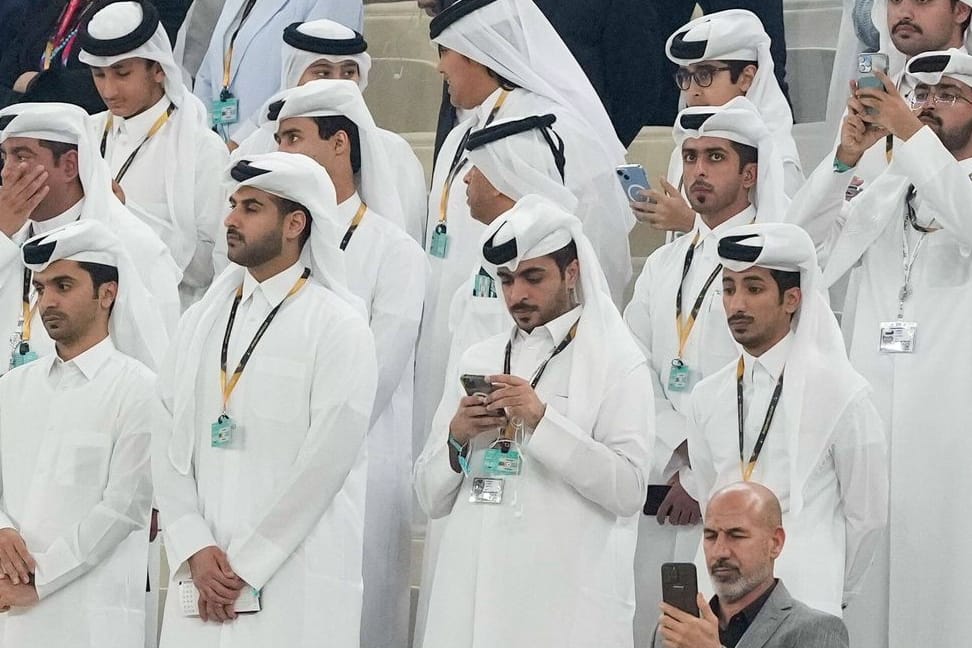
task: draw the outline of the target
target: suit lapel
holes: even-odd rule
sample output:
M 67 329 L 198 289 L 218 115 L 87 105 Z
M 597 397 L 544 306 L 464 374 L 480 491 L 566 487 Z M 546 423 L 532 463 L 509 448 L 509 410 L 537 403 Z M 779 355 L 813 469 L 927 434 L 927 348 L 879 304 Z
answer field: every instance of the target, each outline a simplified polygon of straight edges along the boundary
M 738 643 L 736 648 L 763 648 L 792 610 L 792 600 L 788 592 L 780 581 L 751 625 Z

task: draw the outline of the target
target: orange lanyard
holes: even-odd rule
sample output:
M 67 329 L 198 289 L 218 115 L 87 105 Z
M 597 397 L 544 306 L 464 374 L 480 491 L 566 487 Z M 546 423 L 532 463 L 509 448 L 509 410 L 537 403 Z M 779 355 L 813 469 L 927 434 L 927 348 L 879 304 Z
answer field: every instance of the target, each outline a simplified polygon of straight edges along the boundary
M 686 253 L 681 280 L 676 296 L 675 312 L 676 318 L 676 328 L 679 340 L 677 359 L 682 358 L 687 342 L 696 322 L 699 311 L 711 285 L 722 269 L 722 264 L 717 265 L 709 276 L 698 294 L 688 318 L 682 319 L 682 300 L 683 286 L 691 267 L 700 236 L 698 231 Z
M 250 14 L 257 0 L 247 0 L 247 4 L 244 7 L 240 22 L 231 36 L 229 46 L 224 58 L 224 69 L 222 89 L 224 92 L 228 90 L 231 78 L 231 67 L 233 54 L 236 40 L 241 29 L 244 23 Z
M 340 249 L 344 251 L 349 243 L 353 235 L 367 211 L 367 205 L 362 201 L 349 227 L 344 236 L 340 245 Z

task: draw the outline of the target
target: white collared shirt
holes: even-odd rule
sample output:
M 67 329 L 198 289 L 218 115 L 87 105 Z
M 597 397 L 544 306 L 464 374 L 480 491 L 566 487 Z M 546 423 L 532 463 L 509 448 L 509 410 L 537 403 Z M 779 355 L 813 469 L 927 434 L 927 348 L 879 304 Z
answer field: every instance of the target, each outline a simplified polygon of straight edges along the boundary
M 720 261 L 718 254 L 718 241 L 725 233 L 735 227 L 752 223 L 756 216 L 756 209 L 752 205 L 715 227 L 710 229 L 700 215 L 696 215 L 694 230 L 686 235 L 691 241 L 698 235 L 698 239 L 692 263 L 683 285 L 682 304 L 683 317 L 687 317 L 691 310 L 698 295 L 706 281 Z M 709 290 L 721 295 L 721 282 L 717 276 Z
M 155 123 L 167 110 L 172 101 L 165 95 L 153 106 L 130 118 L 111 116 L 112 125 L 107 138 L 104 157 L 110 168 L 112 177 L 116 177 L 127 160 L 142 144 L 120 183 L 126 192 L 126 198 L 131 198 L 155 217 L 159 217 L 168 201 L 165 182 L 160 182 L 160 169 L 157 165 L 162 162 L 161 157 L 165 150 L 166 125 L 146 141 L 147 136 Z M 153 228 L 167 244 L 169 240 L 153 224 Z M 100 130 L 98 137 L 103 136 Z
M 569 311 L 548 322 L 544 325 L 538 326 L 528 333 L 518 327 L 515 332 L 511 351 L 511 373 L 528 381 L 532 380 L 542 364 L 549 358 L 559 344 L 565 339 L 571 328 L 579 319 L 583 310 L 583 306 L 577 306 Z M 567 346 L 562 353 L 567 353 L 571 346 Z
M 83 196 L 79 201 L 60 214 L 49 219 L 41 221 L 29 220 L 27 227 L 22 230 L 24 233 L 24 240 L 20 242 L 21 246 L 25 242 L 29 235 L 28 233 L 33 230 L 34 235 L 44 234 L 71 223 L 80 219 L 85 201 Z
M 51 354 L 45 361 L 49 362 L 50 366 L 48 374 L 52 385 L 55 389 L 61 389 L 83 385 L 93 380 L 99 370 L 115 351 L 115 347 L 107 335 L 103 340 L 83 352 L 71 360 L 65 361 L 61 359 L 58 353 Z

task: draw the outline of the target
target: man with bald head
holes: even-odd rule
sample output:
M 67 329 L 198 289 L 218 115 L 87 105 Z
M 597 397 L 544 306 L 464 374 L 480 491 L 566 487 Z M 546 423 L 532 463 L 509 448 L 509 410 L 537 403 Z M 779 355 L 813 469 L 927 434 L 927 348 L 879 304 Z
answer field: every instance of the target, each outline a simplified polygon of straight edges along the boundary
M 738 645 L 750 648 L 794 648 L 808 646 L 819 648 L 846 648 L 849 644 L 846 629 L 839 618 L 811 608 L 793 599 L 781 581 L 774 577 L 774 564 L 784 548 L 786 534 L 782 525 L 782 512 L 779 500 L 769 489 L 755 482 L 738 482 L 725 487 L 712 496 L 705 512 L 703 547 L 707 566 L 716 594 L 708 604 L 702 594 L 697 595 L 701 619 L 664 603 L 652 648 L 734 648 Z

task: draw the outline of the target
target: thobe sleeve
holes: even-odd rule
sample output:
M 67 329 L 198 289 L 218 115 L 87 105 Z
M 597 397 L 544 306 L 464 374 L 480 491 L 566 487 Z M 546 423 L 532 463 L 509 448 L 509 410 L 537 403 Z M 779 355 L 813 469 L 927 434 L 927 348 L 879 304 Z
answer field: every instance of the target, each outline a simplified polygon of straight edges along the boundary
M 580 495 L 618 516 L 625 517 L 637 514 L 644 506 L 651 461 L 651 450 L 654 439 L 653 423 L 654 413 L 653 400 L 650 396 L 651 382 L 649 369 L 642 362 L 624 375 L 616 376 L 616 381 L 606 392 L 593 430 L 585 430 L 548 404 L 545 413 L 525 448 L 526 455 L 543 464 L 576 490 Z
M 838 421 L 836 438 L 832 450 L 840 491 L 846 530 L 845 582 L 843 600 L 846 605 L 859 592 L 863 579 L 886 529 L 889 503 L 889 470 L 884 425 L 874 405 L 865 393 L 851 403 Z
M 39 598 L 43 599 L 79 578 L 107 558 L 118 544 L 134 533 L 146 533 L 151 509 L 152 489 L 150 454 L 153 435 L 165 419 L 164 412 L 151 390 L 148 380 L 143 383 L 135 383 L 118 395 L 122 404 L 117 422 L 120 433 L 113 446 L 109 466 L 108 480 L 100 501 L 77 523 L 53 541 L 45 551 L 33 554 L 36 561 L 35 584 Z
M 17 527 L 4 509 L 0 506 L 0 529 L 10 528 L 17 529 Z M 3 408 L 3 403 L 7 402 L 7 396 L 2 388 L 5 383 L 0 382 L 0 408 Z M 3 483 L 2 462 L 0 462 L 0 501 L 3 501 Z M 5 236 L 0 238 L 7 240 Z
M 454 471 L 451 466 L 447 443 L 450 423 L 459 406 L 459 402 L 464 395 L 459 380 L 459 371 L 457 370 L 446 385 L 443 396 L 435 413 L 425 447 L 415 464 L 413 474 L 414 488 L 420 505 L 424 512 L 434 519 L 444 517 L 451 512 L 464 478 L 462 474 Z
M 704 511 L 706 503 L 715 484 L 718 473 L 713 460 L 710 444 L 705 434 L 705 422 L 703 410 L 707 403 L 711 404 L 712 400 L 697 388 L 690 397 L 686 427 L 690 467 L 686 465 L 680 469 L 680 483 L 687 493 L 698 502 Z
M 972 180 L 969 175 L 928 126 L 924 126 L 908 140 L 902 143 L 892 163 L 894 170 L 908 177 L 915 186 L 919 196 L 933 206 L 937 219 L 944 229 L 967 246 L 972 246 L 972 225 L 968 218 L 968 210 L 972 200 Z
M 275 487 L 267 511 L 254 522 L 249 533 L 231 544 L 227 552 L 232 569 L 251 586 L 260 590 L 306 538 L 331 505 L 333 498 L 343 488 L 347 477 L 359 459 L 368 428 L 377 380 L 377 369 L 374 344 L 366 322 L 356 316 L 350 316 L 321 338 L 314 361 L 315 369 L 311 386 L 310 425 L 296 461 L 289 471 L 287 479 Z
M 196 167 L 202 175 L 194 181 L 194 210 L 193 219 L 196 227 L 193 234 L 196 242 L 194 253 L 184 272 L 183 281 L 192 288 L 205 289 L 210 285 L 215 274 L 214 255 L 214 246 L 219 233 L 222 220 L 228 211 L 227 202 L 225 201 L 223 185 L 218 178 L 230 161 L 227 150 L 219 138 L 203 132 L 206 137 L 201 138 L 196 151 L 197 158 Z
M 792 199 L 800 190 L 806 181 L 806 179 L 800 166 L 792 160 L 788 160 L 783 162 L 784 170 L 784 189 L 786 196 Z
M 394 161 L 396 165 L 395 171 L 398 179 L 399 196 L 402 201 L 406 232 L 424 249 L 428 210 L 428 186 L 426 181 L 424 169 L 420 161 L 406 141 L 401 140 L 401 145 L 394 148 L 395 156 Z
M 421 319 L 429 267 L 425 254 L 412 240 L 403 238 L 400 243 L 389 248 L 380 265 L 378 288 L 372 299 L 370 327 L 374 336 L 376 355 L 379 360 L 378 380 L 374 406 L 372 410 L 372 424 L 383 414 L 400 383 L 407 364 L 412 359 Z
M 845 201 L 845 193 L 854 176 L 853 171 L 838 173 L 833 168 L 833 156 L 828 156 L 817 167 L 794 197 L 786 214 L 785 222 L 795 224 L 807 231 L 816 246 L 821 267 L 825 266 L 826 252 L 840 233 L 846 218 L 846 211 L 850 204 Z

